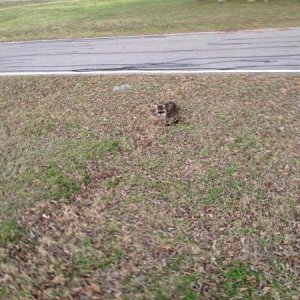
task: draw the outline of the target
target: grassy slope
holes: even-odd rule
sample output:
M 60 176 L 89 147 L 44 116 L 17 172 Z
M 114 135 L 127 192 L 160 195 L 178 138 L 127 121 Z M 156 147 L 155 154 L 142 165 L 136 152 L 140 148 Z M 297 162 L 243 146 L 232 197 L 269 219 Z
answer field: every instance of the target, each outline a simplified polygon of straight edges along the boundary
M 64 1 L 38 3 L 34 1 L 6 2 L 0 4 L 0 41 L 61 38 L 89 37 L 119 35 L 198 31 L 250 29 L 272 27 L 300 26 L 300 4 L 298 0 L 273 0 L 266 4 L 261 2 L 249 3 L 245 0 L 231 1 L 220 4 L 214 0 L 197 2 L 192 0 L 132 0 L 98 1 L 85 0 L 81 1 L 73 1 L 68 0 Z
M 138 77 L 76 77 L 0 78 L 0 153 L 1 175 L 0 206 L 1 219 L 0 236 L 1 283 L 0 297 L 16 298 L 63 299 L 94 295 L 103 299 L 196 299 L 200 295 L 206 299 L 296 299 L 299 294 L 299 220 L 299 159 L 297 135 L 299 131 L 299 76 L 218 76 Z M 151 112 L 152 104 L 176 97 L 183 108 L 184 121 L 175 126 L 166 129 Z M 132 89 L 122 94 L 112 93 L 113 85 L 130 82 Z

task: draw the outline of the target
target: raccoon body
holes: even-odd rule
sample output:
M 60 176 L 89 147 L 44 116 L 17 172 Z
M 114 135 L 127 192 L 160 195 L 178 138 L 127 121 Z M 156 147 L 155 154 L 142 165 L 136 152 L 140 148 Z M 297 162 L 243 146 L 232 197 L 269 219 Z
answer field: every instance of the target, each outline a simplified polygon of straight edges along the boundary
M 167 126 L 171 126 L 170 125 L 178 123 L 180 119 L 180 117 L 178 114 L 177 116 L 171 117 L 167 118 L 169 117 L 166 117 L 166 121 L 165 125 Z
M 169 126 L 176 123 L 180 120 L 180 106 L 176 103 L 173 101 L 169 101 L 162 105 L 157 105 L 157 110 L 156 110 L 158 115 L 162 115 L 165 116 L 165 125 L 168 126 Z

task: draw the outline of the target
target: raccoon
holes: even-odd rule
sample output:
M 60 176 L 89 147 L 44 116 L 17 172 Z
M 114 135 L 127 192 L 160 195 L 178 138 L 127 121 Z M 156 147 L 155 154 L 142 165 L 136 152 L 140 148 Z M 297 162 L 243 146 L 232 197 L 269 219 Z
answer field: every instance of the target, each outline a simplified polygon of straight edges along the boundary
M 162 115 L 165 116 L 165 125 L 168 126 L 177 123 L 180 119 L 180 106 L 176 103 L 173 101 L 169 101 L 162 105 L 157 105 L 156 111 L 158 115 Z

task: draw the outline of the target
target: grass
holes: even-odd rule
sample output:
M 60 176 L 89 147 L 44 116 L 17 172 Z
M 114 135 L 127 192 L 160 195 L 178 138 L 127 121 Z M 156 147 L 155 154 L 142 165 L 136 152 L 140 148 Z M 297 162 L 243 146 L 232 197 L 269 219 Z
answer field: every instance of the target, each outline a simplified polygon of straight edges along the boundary
M 273 0 L 266 3 L 259 1 L 252 3 L 242 0 L 235 0 L 224 3 L 219 3 L 215 0 L 204 1 L 186 0 L 110 0 L 94 1 L 88 0 L 78 1 L 67 0 L 63 1 L 0 1 L 0 41 L 8 41 L 65 38 L 79 38 L 121 35 L 153 34 L 183 32 L 199 31 L 232 30 L 300 26 L 299 16 L 300 4 L 299 0 Z
M 0 245 L 2 246 L 6 246 L 10 243 L 16 241 L 16 240 L 19 236 L 20 232 L 20 229 L 19 229 L 16 221 L 12 219 L 11 219 L 3 222 L 1 222 L 0 233 Z
M 242 288 L 245 295 L 245 299 L 252 299 L 252 294 L 258 289 L 260 281 L 259 274 L 255 271 L 246 266 L 239 261 L 234 261 L 232 265 L 229 269 L 225 271 L 224 276 L 225 277 L 224 288 L 227 295 L 232 298 L 238 294 Z
M 113 299 L 297 299 L 299 292 L 299 144 L 299 99 L 300 77 L 295 75 L 216 75 L 182 76 L 152 76 L 4 77 L 0 77 L 0 152 L 4 154 L 0 158 L 0 262 L 0 298 L 9 299 L 30 298 L 47 299 L 90 298 Z M 184 119 L 175 126 L 165 127 L 152 113 L 153 104 L 176 98 L 182 108 Z M 113 86 L 129 83 L 132 88 L 123 93 L 113 93 Z

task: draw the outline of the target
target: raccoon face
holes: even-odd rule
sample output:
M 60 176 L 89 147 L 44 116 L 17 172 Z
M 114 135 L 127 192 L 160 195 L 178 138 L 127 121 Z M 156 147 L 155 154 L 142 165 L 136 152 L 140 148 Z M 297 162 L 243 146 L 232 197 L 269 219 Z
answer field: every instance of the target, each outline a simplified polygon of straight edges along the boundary
M 165 105 L 158 105 L 157 104 L 156 109 L 157 114 L 161 115 L 165 115 L 166 113 L 166 109 Z

